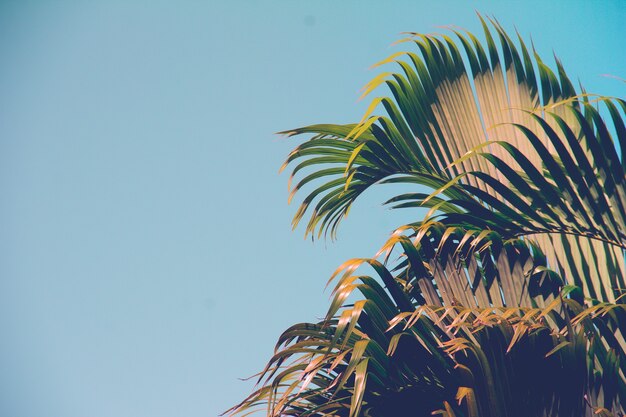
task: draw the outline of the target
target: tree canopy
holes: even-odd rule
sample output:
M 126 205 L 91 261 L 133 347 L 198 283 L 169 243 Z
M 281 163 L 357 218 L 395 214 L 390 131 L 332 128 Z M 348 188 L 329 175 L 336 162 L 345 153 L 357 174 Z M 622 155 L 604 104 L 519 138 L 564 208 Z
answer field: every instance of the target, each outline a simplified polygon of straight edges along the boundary
M 448 33 L 430 35 L 411 33 L 398 42 L 408 47 L 377 64 L 390 67 L 365 86 L 363 96 L 368 96 L 386 86 L 391 95 L 375 97 L 361 121 L 349 125 L 317 124 L 282 132 L 288 135 L 310 135 L 288 157 L 283 168 L 291 168 L 291 196 L 308 189 L 294 217 L 294 226 L 304 221 L 307 235 L 335 237 L 338 225 L 358 197 L 374 185 L 403 184 L 407 190 L 384 203 L 395 209 L 428 208 L 427 215 L 394 231 L 375 258 L 347 260 L 333 276 L 333 299 L 324 321 L 297 324 L 286 330 L 277 342 L 275 354 L 259 375 L 259 388 L 228 412 L 238 414 L 261 409 L 269 416 L 379 416 L 430 415 L 484 417 L 519 416 L 622 416 L 626 402 L 626 309 L 623 296 L 626 291 L 624 252 L 626 245 L 626 128 L 624 122 L 626 103 L 623 99 L 597 96 L 575 87 L 557 58 L 554 71 L 518 35 L 513 40 L 494 19 L 482 19 L 484 41 L 466 31 L 451 29 Z

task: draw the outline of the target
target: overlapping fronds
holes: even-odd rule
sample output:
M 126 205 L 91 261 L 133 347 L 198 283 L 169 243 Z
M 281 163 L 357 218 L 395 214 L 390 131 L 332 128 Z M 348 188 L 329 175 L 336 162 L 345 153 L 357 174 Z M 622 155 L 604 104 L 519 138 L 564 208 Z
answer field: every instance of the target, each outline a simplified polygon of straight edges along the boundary
M 407 191 L 385 202 L 393 208 L 428 208 L 428 215 L 396 230 L 375 258 L 347 261 L 334 275 L 335 288 L 327 317 L 319 323 L 294 325 L 283 334 L 266 369 L 260 375 L 258 389 L 230 412 L 239 414 L 266 406 L 267 416 L 391 416 L 439 414 L 448 417 L 554 416 L 559 417 L 624 416 L 626 400 L 626 274 L 624 257 L 626 246 L 626 100 L 598 97 L 576 90 L 557 59 L 554 72 L 520 38 L 515 43 L 497 22 L 482 20 L 485 47 L 473 34 L 453 29 L 449 35 L 410 34 L 399 43 L 416 50 L 394 54 L 379 65 L 397 64 L 401 71 L 381 73 L 365 87 L 364 97 L 386 85 L 392 96 L 374 98 L 361 122 L 344 125 L 314 125 L 284 132 L 289 135 L 312 134 L 290 154 L 284 165 L 292 168 L 290 199 L 303 188 L 310 188 L 294 216 L 294 227 L 308 215 L 306 234 L 332 236 L 355 200 L 374 184 L 404 184 Z M 357 274 L 366 265 L 376 271 L 372 276 Z M 374 115 L 382 107 L 386 115 Z
M 626 307 L 620 304 L 585 302 L 578 287 L 564 286 L 560 277 L 546 267 L 544 254 L 521 239 L 506 241 L 492 232 L 487 237 L 433 226 L 424 234 L 394 235 L 385 246 L 380 259 L 354 259 L 343 264 L 333 277 L 336 281 L 331 305 L 326 320 L 316 324 L 299 324 L 287 330 L 276 345 L 276 353 L 259 379 L 260 388 L 234 410 L 241 411 L 267 406 L 267 416 L 346 416 L 427 415 L 440 409 L 449 415 L 468 416 L 589 416 L 603 408 L 617 414 L 626 398 L 626 364 L 619 360 L 624 339 L 616 334 L 626 325 Z M 400 257 L 387 267 L 382 262 L 393 246 L 401 246 Z M 358 274 L 358 267 L 368 264 L 376 273 L 376 277 Z M 357 290 L 363 297 L 351 305 L 345 302 Z M 528 305 L 518 304 L 518 298 L 523 292 Z M 488 298 L 497 294 L 497 303 Z

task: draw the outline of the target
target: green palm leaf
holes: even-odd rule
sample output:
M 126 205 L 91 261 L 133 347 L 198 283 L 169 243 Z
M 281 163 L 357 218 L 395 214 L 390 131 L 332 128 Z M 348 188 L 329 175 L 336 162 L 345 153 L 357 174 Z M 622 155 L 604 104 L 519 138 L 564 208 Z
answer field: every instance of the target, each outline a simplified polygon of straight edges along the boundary
M 623 116 L 626 108 L 623 100 L 597 99 L 611 117 L 607 124 L 584 95 L 582 103 L 559 62 L 557 74 L 553 73 L 535 53 L 534 63 L 523 41 L 518 49 L 497 23 L 493 23 L 503 52 L 498 51 L 485 21 L 486 51 L 473 35 L 455 32 L 470 64 L 471 80 L 457 47 L 448 36 L 413 35 L 405 41 L 416 44 L 422 56 L 411 52 L 396 54 L 382 63 L 397 62 L 403 71 L 377 77 L 365 88 L 368 93 L 384 82 L 391 91 L 393 98 L 381 97 L 374 99 L 363 120 L 355 125 L 316 125 L 286 132 L 291 135 L 309 133 L 317 134 L 291 153 L 286 163 L 303 160 L 294 169 L 293 176 L 303 168 L 329 164 L 333 169 L 317 170 L 294 187 L 292 195 L 314 179 L 324 181 L 305 198 L 294 219 L 294 226 L 312 209 L 306 232 L 335 235 L 338 224 L 358 197 L 371 186 L 382 183 L 403 183 L 430 188 L 434 192 L 426 197 L 415 192 L 398 196 L 390 201 L 396 207 L 431 207 L 431 214 L 444 224 L 495 230 L 507 237 L 529 236 L 545 251 L 552 266 L 560 271 L 570 283 L 581 286 L 587 296 L 615 300 L 626 289 L 626 273 L 622 260 L 626 243 L 626 174 L 614 143 L 626 144 Z M 589 276 L 576 259 L 585 259 L 599 275 Z M 384 106 L 388 116 L 369 116 L 380 103 Z M 611 277 L 611 282 L 598 285 L 601 279 Z M 332 158 L 319 159 L 332 153 Z

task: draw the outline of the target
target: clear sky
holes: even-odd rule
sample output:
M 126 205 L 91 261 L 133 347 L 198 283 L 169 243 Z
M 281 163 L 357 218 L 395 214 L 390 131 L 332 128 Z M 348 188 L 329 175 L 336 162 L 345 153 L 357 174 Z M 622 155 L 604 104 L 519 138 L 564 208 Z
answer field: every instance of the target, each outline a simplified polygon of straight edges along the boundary
M 391 214 L 380 206 L 381 196 L 373 194 L 356 205 L 335 243 L 303 240 L 303 229 L 292 233 L 289 224 L 296 207 L 287 205 L 287 174 L 278 175 L 278 167 L 296 142 L 275 136 L 273 132 L 312 123 L 358 121 L 368 103 L 357 101 L 359 89 L 377 73 L 367 67 L 401 48 L 390 46 L 405 31 L 433 32 L 452 24 L 479 32 L 475 11 L 494 16 L 511 32 L 515 26 L 526 39 L 531 34 L 537 48 L 549 62 L 553 49 L 562 59 L 572 79 L 580 79 L 590 91 L 625 97 L 626 84 L 600 75 L 609 73 L 626 79 L 626 1 L 330 1 L 6 1 L 0 2 L 0 401 L 0 417 L 213 417 L 247 395 L 252 385 L 238 380 L 262 369 L 281 331 L 295 322 L 314 321 L 325 313 L 329 293 L 322 290 L 329 275 L 345 259 L 373 255 L 396 225 L 415 218 L 415 213 Z

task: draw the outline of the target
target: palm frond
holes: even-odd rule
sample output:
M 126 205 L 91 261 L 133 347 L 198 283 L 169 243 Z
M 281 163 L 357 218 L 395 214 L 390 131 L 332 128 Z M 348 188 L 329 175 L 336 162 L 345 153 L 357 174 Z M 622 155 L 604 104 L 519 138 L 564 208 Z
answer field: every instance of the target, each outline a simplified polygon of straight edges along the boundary
M 590 416 L 601 408 L 617 413 L 626 399 L 625 365 L 622 360 L 624 339 L 618 332 L 626 323 L 626 305 L 583 301 L 579 287 L 564 286 L 561 277 L 546 267 L 544 254 L 521 239 L 505 242 L 493 233 L 478 235 L 434 225 L 428 230 L 415 232 L 412 239 L 405 235 L 396 235 L 384 246 L 379 259 L 356 259 L 347 262 L 336 271 L 332 303 L 325 320 L 316 324 L 302 324 L 291 327 L 280 338 L 273 357 L 259 380 L 261 387 L 232 411 L 241 412 L 262 405 L 269 405 L 268 415 L 332 416 L 429 414 L 446 404 L 455 416 L 543 415 L 548 416 Z M 402 248 L 400 256 L 385 267 L 383 263 L 395 246 Z M 376 278 L 356 273 L 362 265 L 369 265 L 376 273 Z M 346 303 L 356 290 L 363 297 L 350 305 Z M 518 296 L 525 291 L 529 305 L 518 304 Z M 484 290 L 485 304 L 480 303 L 479 288 Z M 498 305 L 488 299 L 498 292 Z M 480 275 L 473 283 L 469 271 Z M 497 264 L 489 267 L 487 259 Z M 456 299 L 464 291 L 463 300 Z
M 292 190 L 292 195 L 316 179 L 318 186 L 305 197 L 294 218 L 294 227 L 311 211 L 305 233 L 335 234 L 339 223 L 359 196 L 375 184 L 403 183 L 416 190 L 391 199 L 394 208 L 430 207 L 429 215 L 445 225 L 494 230 L 506 237 L 529 236 L 545 251 L 552 267 L 559 270 L 569 283 L 581 286 L 587 296 L 612 301 L 626 290 L 626 271 L 622 260 L 626 246 L 626 174 L 623 153 L 626 146 L 625 103 L 619 99 L 597 98 L 594 102 L 611 116 L 607 122 L 589 100 L 589 94 L 577 95 L 558 59 L 556 74 L 547 67 L 535 52 L 533 60 L 521 39 L 518 48 L 497 23 L 492 22 L 501 47 L 499 51 L 487 23 L 483 21 L 487 47 L 483 48 L 475 36 L 455 31 L 471 68 L 466 69 L 459 49 L 450 37 L 412 34 L 407 40 L 418 47 L 421 55 L 411 52 L 396 54 L 382 63 L 397 63 L 403 71 L 377 77 L 366 88 L 366 94 L 385 83 L 393 95 L 374 99 L 363 120 L 355 125 L 315 125 L 289 131 L 290 135 L 312 133 L 316 135 L 295 149 L 284 165 L 299 161 L 291 176 L 308 167 L 328 166 L 301 180 Z M 382 103 L 388 116 L 369 116 Z M 585 265 L 578 265 L 571 252 L 584 254 Z M 601 276 L 588 277 L 584 269 L 589 268 Z

